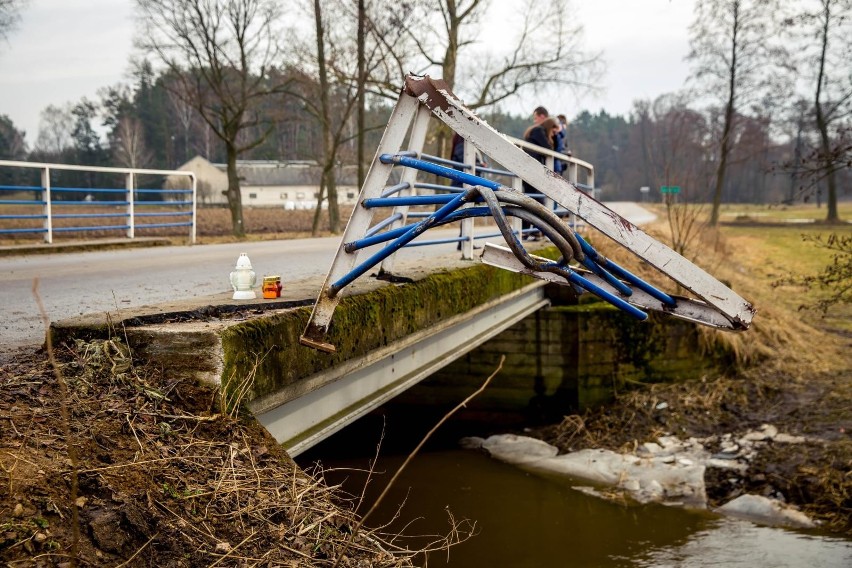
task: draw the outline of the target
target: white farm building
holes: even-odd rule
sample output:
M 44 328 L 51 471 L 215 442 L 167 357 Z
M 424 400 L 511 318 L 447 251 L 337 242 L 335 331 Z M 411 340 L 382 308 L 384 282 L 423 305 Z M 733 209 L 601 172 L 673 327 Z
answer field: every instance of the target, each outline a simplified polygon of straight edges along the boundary
M 282 207 L 286 209 L 314 209 L 316 205 L 321 169 L 315 161 L 282 161 L 242 160 L 237 162 L 237 169 L 240 180 L 242 203 L 244 207 Z M 200 204 L 226 204 L 227 176 L 225 164 L 215 164 L 197 155 L 177 169 L 194 172 L 197 179 L 198 200 Z M 338 200 L 342 204 L 355 204 L 357 194 L 355 166 L 338 168 L 337 177 Z M 176 188 L 186 184 L 186 179 L 174 176 L 166 179 L 166 187 Z

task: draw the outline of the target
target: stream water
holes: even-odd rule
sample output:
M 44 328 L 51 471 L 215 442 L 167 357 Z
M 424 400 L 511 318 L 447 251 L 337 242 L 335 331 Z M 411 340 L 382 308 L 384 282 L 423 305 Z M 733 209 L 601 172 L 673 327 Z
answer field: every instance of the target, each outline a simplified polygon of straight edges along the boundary
M 816 532 L 800 532 L 757 526 L 752 523 L 664 506 L 626 506 L 587 495 L 572 488 L 578 482 L 534 475 L 494 460 L 478 452 L 455 448 L 458 433 L 451 423 L 407 467 L 366 525 L 374 527 L 387 524 L 386 532 L 428 536 L 404 542 L 411 547 L 422 547 L 451 530 L 450 515 L 458 523 L 466 520 L 475 525 L 474 536 L 444 552 L 429 553 L 428 566 L 479 567 L 543 567 L 547 566 L 634 567 L 669 566 L 673 567 L 740 566 L 754 568 L 804 567 L 841 568 L 852 566 L 852 542 Z M 304 468 L 320 462 L 329 483 L 341 483 L 346 492 L 360 496 L 380 438 L 384 436 L 381 453 L 368 482 L 360 514 L 368 509 L 420 437 L 410 423 L 398 416 L 379 417 L 375 415 L 365 418 L 296 459 Z

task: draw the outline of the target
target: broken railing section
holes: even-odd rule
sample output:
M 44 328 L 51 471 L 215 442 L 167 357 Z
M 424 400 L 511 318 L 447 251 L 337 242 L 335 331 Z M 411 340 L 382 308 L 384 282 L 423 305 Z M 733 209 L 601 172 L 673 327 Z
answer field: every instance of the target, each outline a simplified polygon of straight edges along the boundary
M 343 240 L 301 340 L 303 344 L 332 353 L 336 348 L 325 340 L 341 290 L 403 247 L 425 242 L 411 243 L 431 228 L 476 217 L 493 217 L 508 248 L 486 245 L 483 262 L 572 287 L 578 294 L 593 293 L 639 320 L 647 319 L 646 310 L 656 310 L 679 318 L 727 330 L 747 330 L 755 311 L 751 305 L 723 284 L 524 153 L 463 106 L 440 82 L 426 78 L 407 76 L 405 88 L 392 115 L 349 222 Z M 421 152 L 428 120 L 433 114 L 480 150 L 557 203 L 661 271 L 700 299 L 683 298 L 664 293 L 599 253 L 549 208 L 525 195 L 492 180 L 422 159 Z M 508 217 L 523 219 L 555 244 L 562 256 L 557 262 L 528 254 Z M 413 170 L 432 174 L 463 184 L 464 188 L 442 187 L 445 193 L 422 195 L 412 193 Z M 394 208 L 388 219 L 370 227 L 374 208 Z M 387 185 L 393 166 L 406 168 L 399 184 Z M 408 214 L 409 206 L 440 206 L 432 214 Z M 384 243 L 384 247 L 359 263 L 358 255 L 363 249 Z M 409 150 L 400 151 L 410 126 Z M 423 220 L 408 224 L 409 217 Z

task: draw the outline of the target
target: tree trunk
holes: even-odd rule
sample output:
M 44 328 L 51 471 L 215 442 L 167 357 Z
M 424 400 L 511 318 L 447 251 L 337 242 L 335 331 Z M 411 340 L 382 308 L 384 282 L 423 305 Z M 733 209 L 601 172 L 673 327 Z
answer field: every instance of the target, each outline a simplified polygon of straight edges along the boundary
M 245 232 L 241 199 L 241 195 L 236 163 L 237 159 L 237 150 L 233 143 L 226 143 L 227 161 L 228 188 L 226 194 L 229 208 L 231 213 L 233 235 L 240 238 L 245 237 Z
M 358 0 L 358 25 L 357 36 L 358 80 L 357 139 L 357 183 L 359 190 L 363 185 L 365 177 L 365 116 L 366 108 L 365 93 L 366 71 L 365 53 L 366 33 L 366 17 L 364 0 Z
M 316 224 L 321 210 L 322 198 L 322 187 L 324 186 L 328 193 L 328 204 L 330 223 L 329 230 L 334 234 L 338 234 L 340 230 L 340 218 L 335 179 L 334 165 L 336 157 L 330 114 L 329 86 L 328 75 L 325 57 L 324 30 L 321 8 L 319 0 L 315 0 L 314 4 L 317 41 L 317 56 L 319 71 L 322 142 L 324 159 L 324 165 L 320 193 L 317 203 L 314 232 L 317 230 Z
M 815 98 L 816 120 L 816 125 L 820 135 L 820 149 L 826 171 L 826 177 L 828 189 L 826 222 L 839 222 L 839 216 L 837 206 L 837 193 L 830 142 L 828 134 L 828 121 L 825 115 L 821 101 L 821 93 L 825 70 L 826 56 L 828 49 L 829 28 L 831 19 L 831 3 L 827 1 L 823 3 L 823 28 L 821 32 L 822 45 Z M 819 192 L 817 198 L 819 204 Z
M 321 205 L 325 197 L 326 178 L 325 174 L 325 170 L 323 170 L 317 195 L 317 203 L 312 222 L 312 236 L 315 237 L 319 236 L 319 226 L 321 218 L 321 213 L 322 209 Z
M 819 102 L 817 102 L 816 111 L 816 121 L 820 136 L 820 144 L 821 152 L 825 160 L 827 189 L 828 189 L 826 198 L 827 210 L 826 222 L 835 222 L 839 221 L 839 217 L 837 203 L 837 192 L 835 174 L 834 168 L 830 162 L 830 158 L 832 150 L 828 133 L 828 125 L 825 119 Z
M 339 234 L 341 229 L 340 226 L 340 216 L 336 183 L 336 174 L 333 162 L 329 164 L 329 171 L 326 177 L 326 182 L 329 206 L 329 229 L 332 234 Z

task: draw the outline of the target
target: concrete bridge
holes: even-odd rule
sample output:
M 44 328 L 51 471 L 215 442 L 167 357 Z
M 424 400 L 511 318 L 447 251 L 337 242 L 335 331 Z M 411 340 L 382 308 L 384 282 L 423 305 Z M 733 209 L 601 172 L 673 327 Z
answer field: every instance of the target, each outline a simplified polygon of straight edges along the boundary
M 339 348 L 336 354 L 321 353 L 298 344 L 320 281 L 314 278 L 288 285 L 287 301 L 259 300 L 238 305 L 223 299 L 215 303 L 159 306 L 116 314 L 95 314 L 53 324 L 56 339 L 126 336 L 136 355 L 161 366 L 175 378 L 189 377 L 221 384 L 221 409 L 233 409 L 240 405 L 251 410 L 292 455 L 298 454 L 387 401 L 432 376 L 416 397 L 400 397 L 407 404 L 429 404 L 460 400 L 494 369 L 499 354 L 507 354 L 507 364 L 489 392 L 469 410 L 521 417 L 531 413 L 560 415 L 603 400 L 627 381 L 656 380 L 698 374 L 706 368 L 697 362 L 697 339 L 692 324 L 671 320 L 639 324 L 604 304 L 573 305 L 565 287 L 548 285 L 521 274 L 460 260 L 454 255 L 399 265 L 399 271 L 413 281 L 402 284 L 364 278 L 355 284 L 341 303 L 329 336 Z

